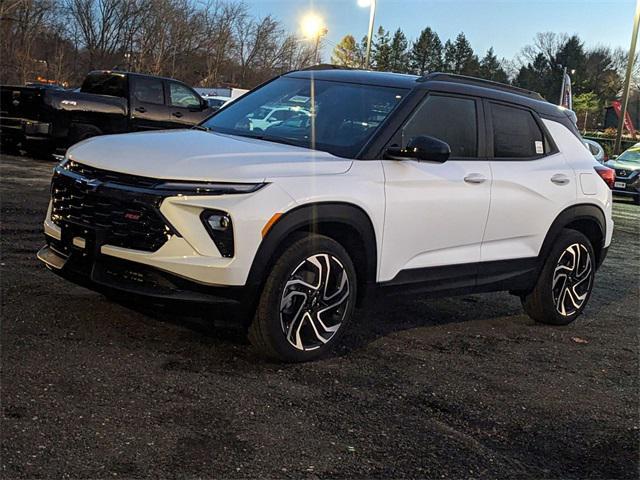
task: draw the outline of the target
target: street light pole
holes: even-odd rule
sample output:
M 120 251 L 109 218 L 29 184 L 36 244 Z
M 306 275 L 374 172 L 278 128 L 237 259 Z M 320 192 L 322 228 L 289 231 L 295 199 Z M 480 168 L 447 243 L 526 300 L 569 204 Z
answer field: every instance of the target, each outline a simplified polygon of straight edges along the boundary
M 630 90 L 632 72 L 635 59 L 635 54 L 637 42 L 640 20 L 640 0 L 636 0 L 636 9 L 634 17 L 634 23 L 632 32 L 632 36 L 627 67 L 626 72 L 620 111 L 618 122 L 618 126 L 614 148 L 614 153 L 619 154 L 621 150 L 621 143 L 627 109 Z
M 375 20 L 376 0 L 370 0 L 370 17 L 368 31 L 366 52 L 365 63 L 365 69 L 369 69 L 370 65 L 370 61 L 372 42 L 373 33 Z
M 561 92 L 560 96 L 559 105 L 562 105 L 563 103 L 565 88 L 565 81 L 567 73 L 567 68 L 568 67 L 564 66 L 562 75 L 561 88 Z

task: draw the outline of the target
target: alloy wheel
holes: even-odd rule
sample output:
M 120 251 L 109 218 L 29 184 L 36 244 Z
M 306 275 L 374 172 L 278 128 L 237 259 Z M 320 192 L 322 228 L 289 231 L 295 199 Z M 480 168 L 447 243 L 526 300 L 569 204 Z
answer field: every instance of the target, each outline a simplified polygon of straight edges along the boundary
M 566 248 L 561 254 L 553 274 L 552 291 L 554 304 L 557 312 L 564 317 L 573 315 L 580 310 L 586 301 L 592 286 L 592 261 L 591 256 L 587 248 L 583 244 L 575 243 Z
M 287 340 L 294 348 L 304 351 L 316 350 L 326 344 L 335 336 L 342 324 L 350 302 L 350 287 L 348 275 L 343 265 L 335 256 L 325 253 L 309 256 L 294 269 L 283 289 L 280 305 L 280 318 L 282 330 Z

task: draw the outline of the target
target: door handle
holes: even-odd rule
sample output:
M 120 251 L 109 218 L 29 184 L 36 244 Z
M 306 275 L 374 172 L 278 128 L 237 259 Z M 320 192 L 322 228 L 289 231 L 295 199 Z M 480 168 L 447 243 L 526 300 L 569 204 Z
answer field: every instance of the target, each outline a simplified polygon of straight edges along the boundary
M 137 112 L 144 113 L 146 112 L 146 109 L 145 108 L 140 106 L 141 107 L 136 107 L 135 109 Z
M 464 181 L 467 183 L 474 184 L 479 184 L 484 183 L 487 179 L 485 176 L 479 173 L 472 173 L 464 177 Z
M 559 185 L 566 185 L 571 182 L 570 181 L 569 177 L 567 175 L 563 174 L 555 174 L 550 179 L 552 183 Z
M 174 112 L 171 114 L 175 117 L 180 118 L 184 115 L 182 113 L 178 111 L 179 112 Z

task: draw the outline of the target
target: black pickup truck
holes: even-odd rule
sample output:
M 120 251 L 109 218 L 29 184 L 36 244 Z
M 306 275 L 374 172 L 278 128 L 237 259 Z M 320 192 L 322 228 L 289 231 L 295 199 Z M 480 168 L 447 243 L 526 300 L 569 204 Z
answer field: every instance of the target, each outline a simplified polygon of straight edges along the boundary
M 117 71 L 95 71 L 88 74 L 80 89 L 74 91 L 49 88 L 42 86 L 0 86 L 0 143 L 4 152 L 20 146 L 32 154 L 41 155 L 66 148 L 74 143 L 93 136 L 156 129 L 187 128 L 200 122 L 215 111 L 192 88 L 174 79 Z

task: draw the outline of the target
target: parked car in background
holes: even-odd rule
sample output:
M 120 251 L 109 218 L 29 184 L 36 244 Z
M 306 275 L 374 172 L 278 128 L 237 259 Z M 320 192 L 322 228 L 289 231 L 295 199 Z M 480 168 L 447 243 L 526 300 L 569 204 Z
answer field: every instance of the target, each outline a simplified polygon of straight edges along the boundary
M 380 72 L 318 68 L 281 75 L 226 107 L 194 129 L 94 138 L 72 147 L 53 175 L 50 206 L 44 224 L 46 244 L 37 256 L 53 271 L 72 281 L 105 292 L 212 303 L 225 298 L 246 309 L 250 340 L 266 355 L 285 361 L 308 361 L 328 351 L 340 340 L 356 307 L 377 293 L 439 295 L 506 290 L 520 298 L 525 310 L 535 321 L 562 326 L 575 320 L 587 305 L 598 269 L 606 255 L 613 233 L 611 194 L 569 115 L 537 94 L 508 85 L 447 74 L 431 74 L 424 77 Z M 250 121 L 289 111 L 272 105 L 301 102 L 314 96 L 314 116 L 302 109 L 258 133 Z
M 250 124 L 250 129 L 257 132 L 264 131 L 271 127 L 278 125 L 292 117 L 297 116 L 304 115 L 308 117 L 310 115 L 308 111 L 299 106 L 291 105 L 265 105 L 251 114 L 247 118 Z
M 217 111 L 231 101 L 231 97 L 215 96 L 202 96 L 207 102 L 209 106 L 213 111 Z
M 39 155 L 51 152 L 59 148 L 65 148 L 84 139 L 98 135 L 160 129 L 190 127 L 202 121 L 214 111 L 192 88 L 174 79 L 116 71 L 95 71 L 88 74 L 79 91 L 58 90 L 43 86 L 0 86 L 1 111 L 0 116 L 0 141 L 3 148 L 20 146 L 29 152 Z
M 625 151 L 619 156 L 606 162 L 606 166 L 615 170 L 615 180 L 613 190 L 615 194 L 632 197 L 636 204 L 640 205 L 640 143 L 638 143 Z
M 598 162 L 602 164 L 608 160 L 608 158 L 604 149 L 598 142 L 588 139 L 582 139 L 585 146 L 591 153 Z

